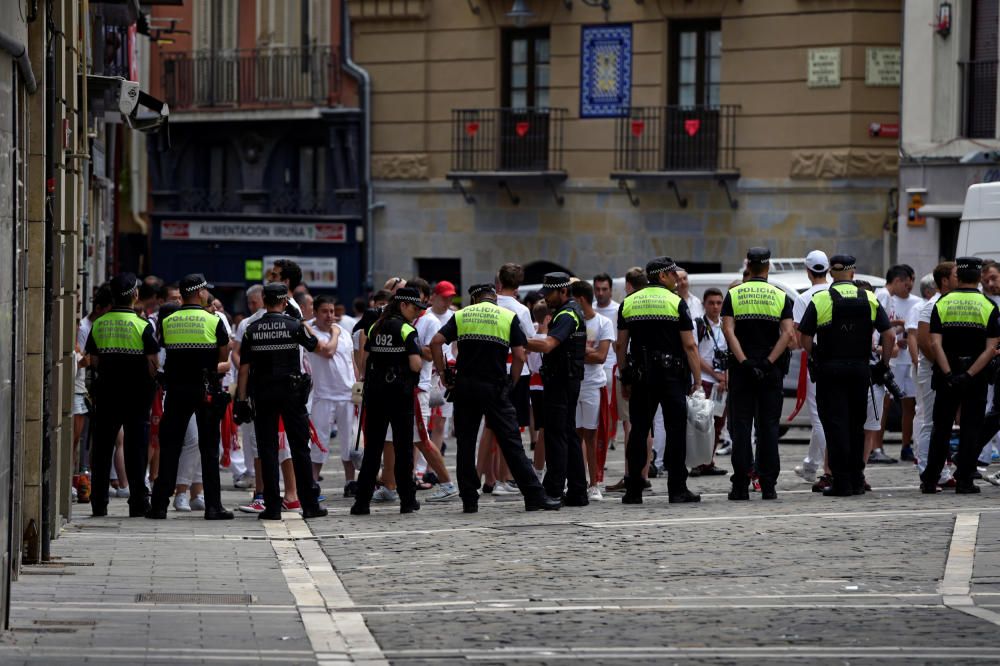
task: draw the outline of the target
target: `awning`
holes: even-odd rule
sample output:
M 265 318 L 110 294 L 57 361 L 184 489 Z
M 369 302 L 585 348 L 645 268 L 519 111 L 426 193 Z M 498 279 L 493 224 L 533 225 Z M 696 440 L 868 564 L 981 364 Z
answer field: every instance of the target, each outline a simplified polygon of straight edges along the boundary
M 960 218 L 963 211 L 963 204 L 928 204 L 919 208 L 917 212 L 922 216 L 926 217 L 943 218 Z

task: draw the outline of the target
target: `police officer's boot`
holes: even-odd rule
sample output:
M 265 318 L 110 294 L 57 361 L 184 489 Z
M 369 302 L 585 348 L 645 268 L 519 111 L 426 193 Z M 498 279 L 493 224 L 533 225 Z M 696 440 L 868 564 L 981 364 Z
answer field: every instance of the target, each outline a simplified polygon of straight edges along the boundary
M 525 501 L 525 511 L 550 510 L 559 510 L 562 506 L 562 501 L 559 499 L 550 497 L 544 493 L 540 498 Z
M 701 501 L 701 496 L 690 491 L 690 490 L 686 488 L 679 493 L 671 494 L 669 497 L 669 503 L 696 503 Z
M 400 510 L 400 514 L 407 514 L 419 511 L 420 507 L 420 503 L 415 499 L 408 502 L 401 501 Z
M 309 519 L 313 518 L 324 517 L 328 515 L 328 510 L 325 508 L 317 506 L 316 508 L 312 509 L 303 509 L 302 514 L 303 519 Z
M 206 520 L 231 520 L 234 518 L 234 514 L 220 506 L 218 507 L 212 507 L 206 508 L 204 516 Z
M 776 490 L 774 486 L 763 486 L 762 484 L 761 490 L 762 500 L 777 500 L 777 495 Z
M 363 503 L 355 502 L 352 506 L 350 510 L 350 515 L 370 515 L 370 507 L 368 503 Z
M 729 501 L 750 501 L 749 489 L 748 485 L 740 485 L 734 483 L 730 491 L 727 496 Z

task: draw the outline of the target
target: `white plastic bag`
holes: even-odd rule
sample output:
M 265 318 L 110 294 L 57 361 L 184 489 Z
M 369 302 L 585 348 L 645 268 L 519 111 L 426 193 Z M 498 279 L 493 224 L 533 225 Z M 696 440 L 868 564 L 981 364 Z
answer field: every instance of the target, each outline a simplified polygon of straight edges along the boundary
M 714 425 L 714 403 L 705 397 L 704 391 L 700 390 L 687 398 L 686 458 L 685 464 L 689 468 L 711 463 L 714 451 L 715 430 Z
M 713 403 L 713 413 L 714 417 L 719 418 L 723 416 L 725 412 L 728 392 L 724 390 L 722 390 L 720 384 L 717 383 L 713 384 L 710 398 Z

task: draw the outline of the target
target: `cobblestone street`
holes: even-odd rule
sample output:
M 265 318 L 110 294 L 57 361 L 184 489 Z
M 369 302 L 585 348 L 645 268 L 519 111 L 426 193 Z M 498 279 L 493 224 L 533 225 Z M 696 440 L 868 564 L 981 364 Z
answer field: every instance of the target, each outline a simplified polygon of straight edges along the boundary
M 244 514 L 231 523 L 205 523 L 199 515 L 174 513 L 164 522 L 127 520 L 123 501 L 112 502 L 112 517 L 92 520 L 86 506 L 53 545 L 53 564 L 29 568 L 13 588 L 12 633 L 0 649 L 1 663 L 456 663 L 714 663 L 873 663 L 891 659 L 908 663 L 994 662 L 1000 603 L 1000 492 L 988 485 L 979 496 L 919 495 L 915 468 L 909 463 L 868 467 L 874 493 L 846 499 L 822 498 L 790 471 L 806 450 L 801 442 L 785 442 L 778 502 L 727 502 L 728 477 L 694 478 L 689 485 L 704 498 L 698 505 L 668 505 L 662 477 L 642 507 L 623 506 L 613 493 L 603 502 L 552 513 L 524 513 L 520 498 L 482 498 L 479 515 L 463 515 L 460 503 L 426 504 L 416 515 L 400 516 L 396 505 L 375 506 L 370 517 L 351 517 L 333 474 L 324 483 L 332 516 L 307 523 L 294 518 L 267 526 Z M 609 454 L 608 483 L 621 477 L 623 450 Z M 243 500 L 242 492 L 226 491 L 227 504 Z M 186 648 L 173 649 L 180 635 Z

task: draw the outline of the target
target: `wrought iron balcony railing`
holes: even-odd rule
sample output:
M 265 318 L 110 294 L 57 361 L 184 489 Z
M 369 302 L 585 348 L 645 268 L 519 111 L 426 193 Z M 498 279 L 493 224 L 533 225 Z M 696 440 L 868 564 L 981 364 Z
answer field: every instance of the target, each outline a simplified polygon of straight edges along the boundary
M 997 105 L 998 59 L 959 62 L 962 85 L 962 129 L 961 136 L 969 138 L 997 138 L 996 115 Z
M 661 174 L 665 176 L 703 173 L 713 175 L 736 173 L 734 161 L 735 131 L 735 120 L 739 107 L 733 105 L 710 106 L 632 107 L 616 120 L 614 166 L 616 174 Z
M 165 98 L 172 110 L 224 107 L 263 107 L 328 106 L 339 100 L 341 83 L 339 55 L 329 47 L 305 47 L 301 48 L 266 48 L 247 50 L 177 52 L 163 53 L 163 84 Z
M 451 178 L 472 178 L 494 174 L 551 174 L 563 171 L 563 130 L 567 108 L 533 108 L 452 109 L 452 141 Z

